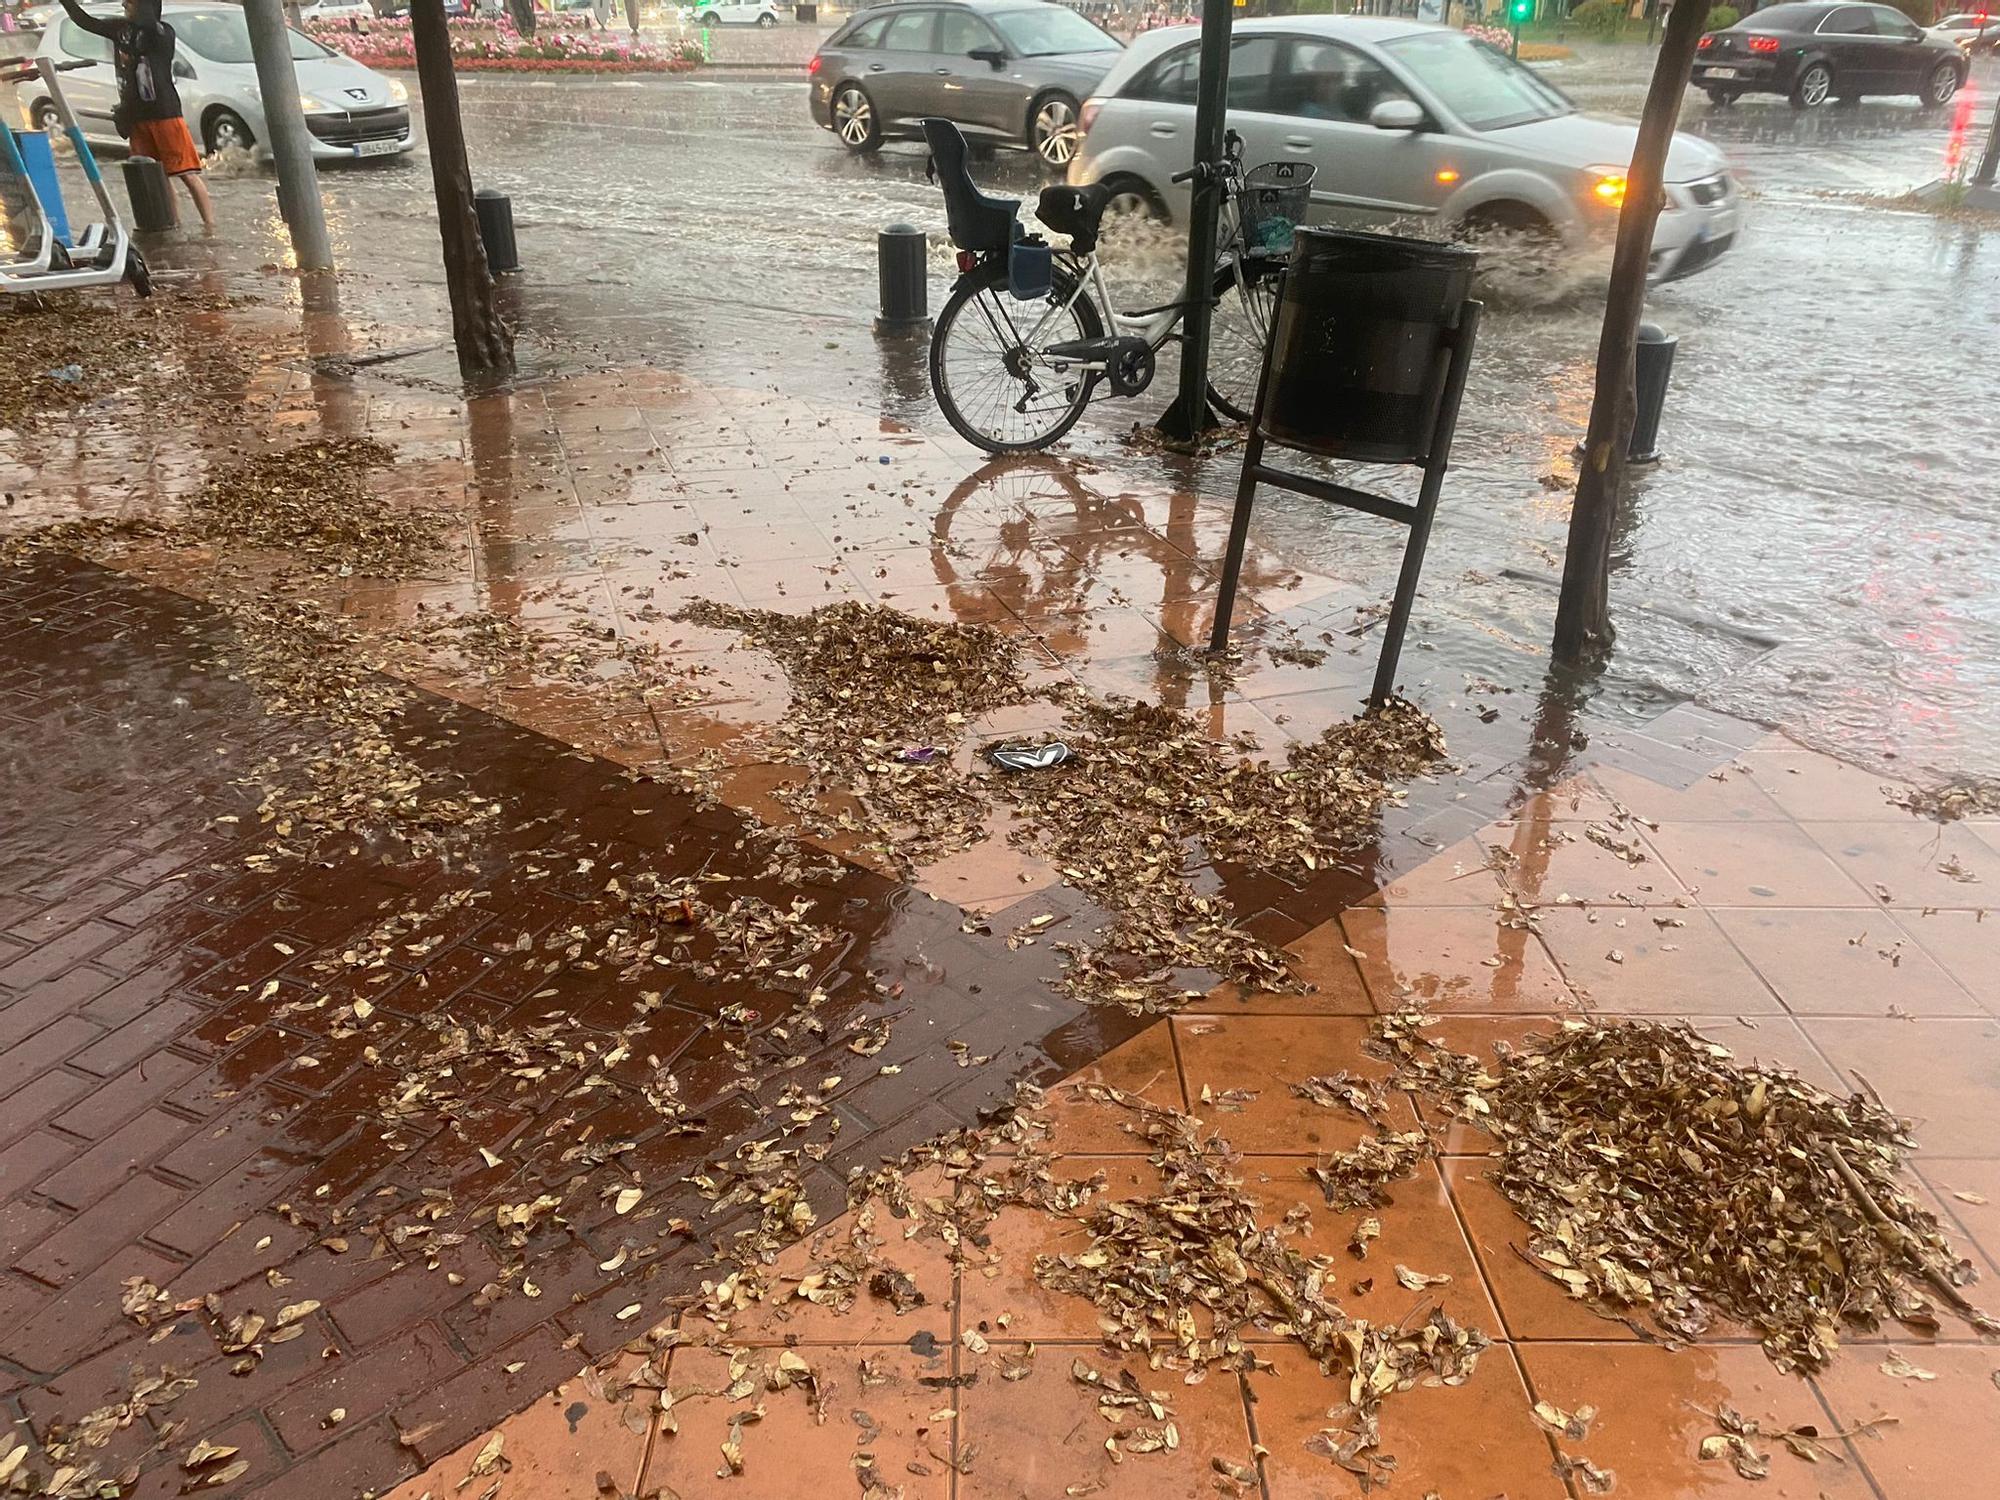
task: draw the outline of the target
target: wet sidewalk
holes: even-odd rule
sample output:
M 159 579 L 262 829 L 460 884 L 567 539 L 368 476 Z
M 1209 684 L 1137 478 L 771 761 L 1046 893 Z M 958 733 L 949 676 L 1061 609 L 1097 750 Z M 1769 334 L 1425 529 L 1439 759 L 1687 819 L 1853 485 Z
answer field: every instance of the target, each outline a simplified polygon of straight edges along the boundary
M 1101 1350 L 1100 1308 L 1037 1279 L 1035 1256 L 1089 1253 L 1081 1211 L 1158 1192 L 1147 1115 L 1062 1082 L 1108 1083 L 1218 1134 L 1228 1177 L 1301 1255 L 1326 1255 L 1350 1315 L 1419 1327 L 1433 1302 L 1491 1346 L 1384 1403 L 1380 1447 L 1409 1493 L 1596 1494 L 1584 1457 L 1630 1494 L 1699 1494 L 1748 1481 L 1698 1451 L 1724 1403 L 1773 1434 L 1814 1425 L 1825 1449 L 1811 1462 L 1771 1438 L 1769 1493 L 1927 1497 L 1993 1447 L 1992 1348 L 1954 1320 L 1853 1341 L 1812 1379 L 1776 1373 L 1754 1339 L 1721 1334 L 1680 1350 L 1564 1296 L 1521 1258 L 1525 1224 L 1485 1181 L 1479 1136 L 1393 1089 L 1381 1117 L 1438 1140 L 1367 1212 L 1335 1207 L 1305 1171 L 1358 1140 L 1352 1119 L 1292 1089 L 1339 1075 L 1384 1080 L 1377 1022 L 1417 1003 L 1449 1046 L 1482 1057 L 1572 1019 L 1690 1020 L 1704 1036 L 1842 1096 L 1861 1089 L 1917 1123 L 1916 1186 L 1961 1254 L 1992 1273 L 2000 1038 L 1983 905 L 2000 874 L 2000 824 L 1916 818 L 1878 778 L 1686 705 L 1645 718 L 1458 672 L 1449 635 L 1420 632 L 1405 681 L 1447 739 L 1450 762 L 1367 793 L 1337 857 L 1207 832 L 1184 883 L 1235 934 L 1224 956 L 1282 951 L 1293 983 L 1263 987 L 1100 959 L 1083 997 L 1075 955 L 1134 915 L 975 755 L 986 739 L 1078 736 L 1123 694 L 1179 713 L 1171 775 L 1319 747 L 1361 707 L 1381 600 L 1253 553 L 1231 664 L 1202 660 L 1225 515 L 1129 463 L 989 464 L 904 425 L 640 368 L 550 375 L 465 400 L 416 371 L 342 365 L 315 319 L 217 306 L 199 314 L 229 357 L 187 366 L 189 422 L 153 423 L 144 381 L 0 437 L 7 488 L 0 814 L 0 1388 L 22 1422 L 16 1470 L 124 1493 L 700 1494 L 856 1486 L 865 1495 L 1359 1493 L 1325 1437 L 1346 1388 L 1282 1335 L 1246 1325 L 1243 1358 L 1205 1373 Z M 866 641 L 957 653 L 969 691 L 1003 655 L 1017 673 L 954 717 L 866 661 L 816 655 L 781 625 L 833 605 Z M 992 1159 L 1030 1139 L 1049 1160 L 1040 1207 L 971 1213 Z M 889 699 L 929 736 L 844 744 L 829 701 Z M 1533 1403 L 1600 1414 L 1559 1440 Z

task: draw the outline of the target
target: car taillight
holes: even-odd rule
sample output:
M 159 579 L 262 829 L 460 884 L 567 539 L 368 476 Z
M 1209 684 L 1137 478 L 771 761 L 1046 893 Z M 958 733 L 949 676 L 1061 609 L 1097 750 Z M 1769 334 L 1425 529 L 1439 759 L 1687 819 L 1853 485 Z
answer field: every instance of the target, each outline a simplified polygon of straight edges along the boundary
M 823 58 L 816 53 L 808 62 L 806 70 L 809 75 L 815 75 L 821 69 Z
M 1754 53 L 1765 54 L 1776 53 L 1780 48 L 1780 41 L 1777 37 L 1758 35 L 1752 35 L 1748 40 L 1749 50 Z
M 1705 34 L 1700 37 L 1697 46 L 1699 50 L 1708 50 L 1714 45 L 1715 37 L 1711 34 Z
M 1085 100 L 1079 112 L 1079 126 L 1080 132 L 1087 135 L 1101 110 L 1102 101 L 1095 98 Z

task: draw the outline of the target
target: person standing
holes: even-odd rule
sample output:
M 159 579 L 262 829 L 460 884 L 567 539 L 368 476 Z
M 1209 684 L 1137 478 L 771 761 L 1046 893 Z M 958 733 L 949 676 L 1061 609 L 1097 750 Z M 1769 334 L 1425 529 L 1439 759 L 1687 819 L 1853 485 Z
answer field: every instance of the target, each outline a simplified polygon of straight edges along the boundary
M 157 160 L 167 176 L 184 184 L 207 232 L 216 228 L 212 201 L 202 175 L 202 161 L 189 130 L 172 73 L 176 40 L 174 29 L 161 18 L 160 0 L 124 0 L 122 19 L 90 15 L 76 0 L 59 0 L 74 24 L 111 42 L 119 94 L 113 125 L 127 140 L 130 152 Z

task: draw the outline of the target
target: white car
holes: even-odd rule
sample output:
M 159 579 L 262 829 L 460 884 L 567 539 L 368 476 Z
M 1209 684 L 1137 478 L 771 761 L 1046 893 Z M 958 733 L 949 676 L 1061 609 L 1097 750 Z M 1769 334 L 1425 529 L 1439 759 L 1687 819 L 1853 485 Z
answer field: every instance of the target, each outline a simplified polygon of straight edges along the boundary
M 2000 50 L 2000 15 L 1989 12 L 1974 12 L 1948 15 L 1926 30 L 1931 37 L 1954 43 L 1967 52 Z
M 266 125 L 246 24 L 240 7 L 168 0 L 161 12 L 178 37 L 173 71 L 187 121 L 199 148 L 210 153 L 229 147 L 262 148 Z M 406 87 L 293 30 L 290 49 L 315 158 L 346 159 L 400 154 L 415 147 Z M 36 56 L 90 65 L 62 73 L 62 89 L 85 136 L 94 143 L 123 146 L 112 120 L 119 94 L 109 41 L 79 27 L 65 15 L 45 30 Z M 36 128 L 51 129 L 57 120 L 53 103 L 39 78 L 17 85 L 23 111 Z M 116 15 L 110 7 L 92 7 L 92 14 Z
M 681 14 L 699 26 L 724 25 L 751 25 L 770 27 L 776 26 L 781 18 L 779 7 L 768 0 L 701 0 L 701 3 L 683 6 Z
M 301 21 L 329 21 L 355 19 L 373 19 L 377 13 L 368 0 L 309 0 L 298 8 Z
M 1505 54 L 1455 29 L 1387 17 L 1302 15 L 1241 21 L 1233 29 L 1227 122 L 1244 139 L 1246 166 L 1301 160 L 1315 165 L 1309 217 L 1354 226 L 1413 220 L 1476 239 L 1510 234 L 1578 248 L 1613 236 L 1638 133 L 1633 122 L 1583 115 L 1560 91 Z M 1068 172 L 1071 185 L 1108 184 L 1115 203 L 1170 219 L 1184 212 L 1188 190 L 1171 179 L 1191 166 L 1199 28 L 1171 27 L 1144 33 L 1124 53 L 1080 112 L 1084 138 Z M 1720 151 L 1698 138 L 1676 133 L 1667 158 L 1665 208 L 1657 220 L 1650 269 L 1655 280 L 1685 277 L 1729 250 L 1739 229 L 1740 199 Z

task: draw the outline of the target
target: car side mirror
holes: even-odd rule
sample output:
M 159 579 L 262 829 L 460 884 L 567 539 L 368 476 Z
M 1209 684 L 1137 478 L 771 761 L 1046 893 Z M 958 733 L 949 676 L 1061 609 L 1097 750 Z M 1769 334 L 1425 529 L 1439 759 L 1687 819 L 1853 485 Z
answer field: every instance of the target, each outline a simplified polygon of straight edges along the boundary
M 1372 108 L 1368 117 L 1369 123 L 1377 129 L 1397 131 L 1414 131 L 1423 128 L 1427 118 L 1422 107 L 1412 100 L 1405 98 L 1383 100 Z
M 991 68 L 997 70 L 1002 68 L 1005 62 L 1005 53 L 997 46 L 981 46 L 970 49 L 967 54 L 970 58 L 987 62 Z
M 195 72 L 191 65 L 183 59 L 176 57 L 172 65 L 172 75 L 179 79 L 191 80 L 195 78 Z

